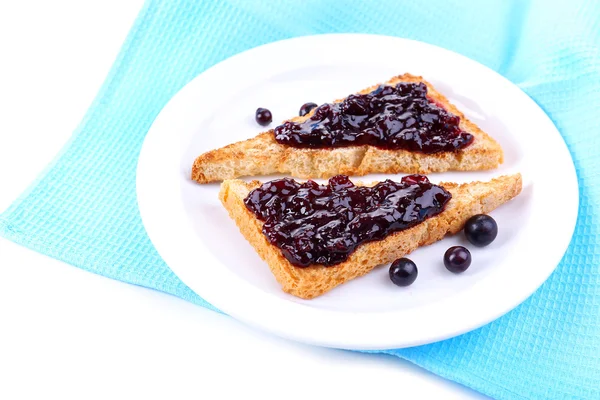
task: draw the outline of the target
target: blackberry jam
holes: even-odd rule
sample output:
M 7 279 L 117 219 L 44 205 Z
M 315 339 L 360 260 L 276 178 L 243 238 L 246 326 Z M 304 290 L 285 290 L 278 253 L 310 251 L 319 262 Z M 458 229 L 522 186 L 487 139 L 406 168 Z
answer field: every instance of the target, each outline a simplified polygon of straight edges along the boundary
M 474 136 L 459 128 L 460 118 L 436 104 L 427 97 L 427 86 L 423 83 L 410 83 L 402 82 L 394 86 L 384 84 L 369 94 L 352 94 L 340 103 L 324 104 L 318 107 L 312 116 L 302 123 L 288 121 L 274 129 L 276 141 L 285 145 L 302 148 L 325 148 L 361 145 L 370 145 L 385 149 L 401 149 L 431 154 L 446 151 L 456 151 L 465 147 L 473 142 Z
M 317 264 L 332 266 L 345 261 L 360 244 L 383 239 L 392 233 L 406 229 L 442 212 L 452 195 L 442 187 L 430 183 L 426 176 L 418 175 L 407 175 L 399 182 L 388 180 L 379 183 L 372 187 L 356 186 L 343 174 L 331 178 L 325 186 L 310 180 L 302 184 L 289 178 L 270 181 L 251 191 L 244 201 L 246 207 L 264 222 L 262 231 L 269 242 L 279 248 L 286 259 L 296 266 L 301 267 Z

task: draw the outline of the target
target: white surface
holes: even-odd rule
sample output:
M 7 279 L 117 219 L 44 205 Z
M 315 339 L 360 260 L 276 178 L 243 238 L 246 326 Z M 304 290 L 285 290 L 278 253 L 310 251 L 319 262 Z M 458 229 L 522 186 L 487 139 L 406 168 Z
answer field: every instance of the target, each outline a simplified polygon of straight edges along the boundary
M 139 159 L 137 186 L 140 210 L 147 232 L 163 259 L 190 288 L 221 310 L 252 325 L 281 336 L 312 344 L 349 349 L 386 349 L 419 345 L 443 339 L 480 327 L 517 306 L 545 281 L 562 257 L 570 241 L 577 215 L 578 193 L 575 169 L 562 137 L 544 112 L 516 86 L 486 67 L 454 53 L 433 46 L 404 39 L 369 35 L 322 35 L 288 40 L 263 46 L 232 57 L 198 76 L 176 95 L 156 119 L 147 136 Z M 241 234 L 218 200 L 219 184 L 199 185 L 189 179 L 194 158 L 203 152 L 256 135 L 265 129 L 253 122 L 253 113 L 257 106 L 269 107 L 276 118 L 271 127 L 296 114 L 300 105 L 310 100 L 320 103 L 342 97 L 406 71 L 421 74 L 466 113 L 467 117 L 499 141 L 505 151 L 505 161 L 497 170 L 477 172 L 452 172 L 430 175 L 432 181 L 453 182 L 484 180 L 517 172 L 523 173 L 523 191 L 516 199 L 490 213 L 499 222 L 499 238 L 483 249 L 474 248 L 459 235 L 420 249 L 410 255 L 419 268 L 420 275 L 414 285 L 401 289 L 391 284 L 385 266 L 314 299 L 305 301 L 284 293 L 266 265 Z M 465 243 L 472 251 L 473 265 L 462 275 L 451 274 L 443 267 L 442 258 L 447 247 Z M 561 201 L 561 219 L 546 218 L 554 211 L 548 197 Z M 373 60 L 357 60 L 353 54 L 370 52 L 387 55 Z M 360 180 L 398 179 L 398 175 L 373 175 Z M 560 179 L 563 190 L 555 192 L 555 179 Z M 222 90 L 226 84 L 236 90 Z M 542 141 L 546 151 L 538 151 Z M 407 59 L 404 54 L 419 55 Z M 306 55 L 299 60 L 294 54 Z M 398 52 L 384 51 L 394 47 Z
M 0 239 L 0 399 L 54 398 L 79 399 L 194 398 L 198 399 L 243 398 L 252 393 L 260 393 L 265 399 L 298 398 L 339 398 L 484 399 L 481 395 L 393 357 L 367 355 L 300 345 L 256 332 L 231 319 L 167 295 L 104 278 L 51 259 Z M 81 2 L 61 1 L 0 2 L 0 46 L 4 53 L 0 66 L 0 109 L 9 111 L 0 114 L 0 209 L 5 208 L 51 160 L 78 123 L 101 84 L 142 2 L 111 0 Z M 310 385 L 298 384 L 308 378 Z

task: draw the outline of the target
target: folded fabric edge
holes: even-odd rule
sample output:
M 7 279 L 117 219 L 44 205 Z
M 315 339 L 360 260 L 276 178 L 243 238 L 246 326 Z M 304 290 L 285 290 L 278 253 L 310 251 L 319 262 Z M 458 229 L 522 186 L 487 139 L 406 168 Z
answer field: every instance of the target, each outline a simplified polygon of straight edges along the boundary
M 203 299 L 190 289 L 184 284 L 177 286 L 168 287 L 168 286 L 154 288 L 146 285 L 142 282 L 133 278 L 109 276 L 98 273 L 93 269 L 93 264 L 91 265 L 83 260 L 68 254 L 60 254 L 56 248 L 48 246 L 33 236 L 21 231 L 0 215 L 0 236 L 15 243 L 31 250 L 42 254 L 89 272 L 115 280 L 174 296 L 219 313 L 226 314 L 221 311 Z
M 136 18 L 127 36 L 100 89 L 94 98 L 80 122 L 67 141 L 53 158 L 27 187 L 6 209 L 0 211 L 0 217 L 4 217 L 16 209 L 27 197 L 38 184 L 42 181 L 61 159 L 63 155 L 69 151 L 75 139 L 90 119 L 93 112 L 102 103 L 101 99 L 105 98 L 110 92 L 116 90 L 114 83 L 117 79 L 123 63 L 130 57 L 130 50 L 140 33 L 140 26 L 144 23 L 148 23 L 147 18 L 152 12 L 156 2 L 152 1 L 146 1 Z M 6 217 L 7 221 L 10 218 Z
M 425 345 L 404 349 L 373 351 L 363 351 L 366 353 L 379 353 L 397 357 L 407 360 L 415 365 L 443 378 L 456 383 L 468 389 L 476 391 L 492 398 L 507 398 L 509 395 L 511 399 L 521 399 L 526 400 L 526 398 L 508 388 L 470 371 L 464 371 L 462 372 L 468 374 L 468 378 L 452 373 L 453 366 L 447 363 L 445 360 L 426 354 L 419 349 Z M 404 350 L 413 354 L 398 354 Z

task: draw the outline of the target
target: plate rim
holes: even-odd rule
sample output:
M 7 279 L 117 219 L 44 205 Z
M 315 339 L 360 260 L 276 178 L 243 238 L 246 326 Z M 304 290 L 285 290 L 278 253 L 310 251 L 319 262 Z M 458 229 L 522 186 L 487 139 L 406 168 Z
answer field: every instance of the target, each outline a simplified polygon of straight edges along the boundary
M 415 40 L 383 35 L 363 34 L 337 34 L 328 34 L 301 36 L 269 43 L 241 52 L 214 65 L 198 75 L 176 93 L 159 113 L 149 130 L 141 149 L 136 172 L 136 196 L 143 225 L 152 243 L 167 265 L 181 280 L 200 296 L 224 312 L 248 324 L 284 337 L 302 342 L 330 347 L 359 350 L 374 350 L 414 346 L 446 339 L 474 330 L 491 322 L 514 309 L 533 294 L 547 279 L 556 268 L 570 244 L 576 225 L 580 202 L 577 176 L 572 157 L 561 134 L 549 117 L 539 105 L 518 87 L 501 75 L 482 64 L 456 52 L 433 45 Z M 464 62 L 474 64 L 501 79 L 505 84 L 515 88 L 536 108 L 540 111 L 546 121 L 555 131 L 562 142 L 561 146 L 568 155 L 569 167 L 567 172 L 574 184 L 573 216 L 571 222 L 568 237 L 560 256 L 553 267 L 548 269 L 546 274 L 541 275 L 534 289 L 513 298 L 510 304 L 500 308 L 498 312 L 490 313 L 488 318 L 481 319 L 474 323 L 457 330 L 447 330 L 443 334 L 423 335 L 423 340 L 390 340 L 383 342 L 372 342 L 368 340 L 320 338 L 315 338 L 305 334 L 294 334 L 290 332 L 290 326 L 297 326 L 297 321 L 285 319 L 286 328 L 250 317 L 230 303 L 207 293 L 203 294 L 196 290 L 198 285 L 188 283 L 194 281 L 184 270 L 172 266 L 176 257 L 165 249 L 161 242 L 162 238 L 156 231 L 156 220 L 152 221 L 152 205 L 143 190 L 148 188 L 149 179 L 144 176 L 147 162 L 148 147 L 152 140 L 155 131 L 160 132 L 160 124 L 173 106 L 194 84 L 204 77 L 208 76 L 225 63 L 233 63 L 260 49 L 276 48 L 277 46 L 296 45 L 301 42 L 319 40 L 347 40 L 349 36 L 370 40 L 389 40 L 421 47 L 448 54 L 452 57 L 457 57 Z M 252 307 L 260 305 L 268 306 L 275 296 L 264 293 L 254 292 L 255 297 Z M 314 318 L 313 312 L 295 306 L 306 307 L 288 301 L 295 310 L 295 318 Z M 341 312 L 327 310 L 326 314 L 340 314 Z M 210 255 L 205 255 L 209 261 L 217 261 Z M 317 318 L 322 322 L 327 322 L 326 318 Z M 236 285 L 245 283 L 236 281 Z M 278 313 L 283 311 L 278 307 Z

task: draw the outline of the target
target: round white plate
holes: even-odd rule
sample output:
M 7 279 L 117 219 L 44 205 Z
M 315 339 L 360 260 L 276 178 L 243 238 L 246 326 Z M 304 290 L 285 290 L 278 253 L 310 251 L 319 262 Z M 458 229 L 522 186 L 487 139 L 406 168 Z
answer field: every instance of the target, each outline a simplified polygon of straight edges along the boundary
M 380 349 L 406 347 L 438 341 L 475 329 L 503 315 L 530 296 L 554 270 L 568 245 L 575 225 L 578 205 L 578 187 L 573 163 L 561 136 L 545 113 L 516 86 L 486 67 L 453 52 L 419 42 L 396 38 L 370 35 L 340 34 L 297 38 L 269 44 L 241 53 L 207 70 L 182 89 L 161 112 L 149 132 L 140 155 L 137 174 L 137 192 L 142 221 L 156 249 L 179 278 L 203 298 L 231 316 L 269 332 L 302 342 L 349 349 Z M 467 114 L 469 118 L 499 141 L 505 152 L 505 163 L 495 171 L 434 174 L 429 176 L 434 182 L 484 180 L 516 171 L 523 173 L 524 187 L 520 196 L 491 213 L 499 225 L 499 236 L 490 246 L 482 249 L 471 247 L 473 261 L 469 270 L 457 276 L 444 269 L 442 258 L 446 248 L 466 241 L 459 234 L 410 254 L 420 270 L 417 281 L 407 289 L 394 286 L 389 280 L 387 266 L 379 267 L 364 277 L 353 280 L 313 300 L 301 300 L 283 292 L 265 264 L 239 232 L 218 199 L 219 184 L 199 185 L 189 179 L 193 159 L 203 152 L 253 136 L 264 130 L 253 120 L 256 107 L 268 107 L 275 117 L 271 127 L 296 114 L 303 102 L 329 102 L 405 72 L 423 76 Z M 365 181 L 383 179 L 384 174 L 360 178 Z M 262 181 L 275 177 L 259 177 Z

